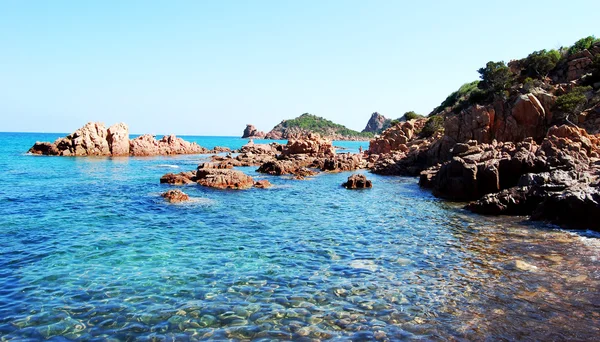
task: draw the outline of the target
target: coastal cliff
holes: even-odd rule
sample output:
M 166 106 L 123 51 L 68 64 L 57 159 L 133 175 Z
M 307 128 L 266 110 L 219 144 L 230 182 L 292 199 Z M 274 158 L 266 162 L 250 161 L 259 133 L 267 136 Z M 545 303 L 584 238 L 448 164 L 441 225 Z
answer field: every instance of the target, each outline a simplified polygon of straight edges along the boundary
M 456 201 L 474 201 L 465 208 L 485 214 L 531 215 L 533 219 L 548 220 L 569 225 L 600 230 L 600 119 L 600 40 L 588 36 L 567 49 L 536 51 L 525 58 L 509 62 L 490 62 L 479 70 L 482 79 L 464 85 L 450 96 L 426 118 L 396 124 L 371 141 L 368 152 L 372 173 L 415 176 L 420 174 L 420 185 L 432 189 L 436 196 Z

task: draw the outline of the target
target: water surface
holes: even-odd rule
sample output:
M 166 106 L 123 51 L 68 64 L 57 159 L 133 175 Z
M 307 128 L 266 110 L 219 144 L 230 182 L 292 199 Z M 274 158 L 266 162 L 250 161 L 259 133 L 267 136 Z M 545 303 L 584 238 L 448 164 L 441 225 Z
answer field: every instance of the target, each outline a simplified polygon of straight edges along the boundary
M 267 178 L 275 187 L 242 191 L 223 191 L 195 186 L 181 188 L 194 199 L 188 204 L 166 204 L 159 194 L 172 187 L 158 183 L 164 173 L 192 170 L 208 155 L 140 158 L 75 158 L 32 156 L 23 154 L 36 140 L 55 140 L 56 135 L 0 133 L 0 165 L 4 179 L 0 191 L 0 339 L 147 340 L 255 339 L 430 340 L 594 340 L 600 336 L 599 241 L 593 235 L 564 231 L 552 226 L 523 222 L 523 218 L 488 218 L 467 213 L 458 206 L 444 203 L 419 188 L 415 178 L 387 177 L 368 174 L 375 188 L 364 191 L 349 191 L 339 186 L 351 173 L 322 174 L 306 181 L 257 174 L 254 168 L 239 168 L 257 179 Z M 187 137 L 207 147 L 226 146 L 239 149 L 246 139 L 210 137 Z M 335 142 L 353 151 L 365 143 Z

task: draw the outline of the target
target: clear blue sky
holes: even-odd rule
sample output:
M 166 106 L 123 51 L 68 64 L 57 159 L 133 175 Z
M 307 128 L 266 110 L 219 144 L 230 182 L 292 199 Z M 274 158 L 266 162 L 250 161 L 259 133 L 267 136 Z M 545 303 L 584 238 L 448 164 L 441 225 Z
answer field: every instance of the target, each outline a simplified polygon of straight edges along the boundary
M 376 111 L 394 119 L 410 109 L 427 114 L 462 84 L 479 78 L 476 70 L 490 60 L 509 60 L 523 57 L 535 50 L 569 45 L 581 37 L 600 34 L 600 1 L 352 1 L 286 1 L 130 1 L 22 1 L 0 0 L 0 131 L 70 132 L 89 121 L 126 122 L 133 133 L 216 135 L 241 135 L 246 123 L 252 123 L 265 132 L 282 120 L 307 112 L 322 116 L 357 130 L 363 129 L 371 113 Z

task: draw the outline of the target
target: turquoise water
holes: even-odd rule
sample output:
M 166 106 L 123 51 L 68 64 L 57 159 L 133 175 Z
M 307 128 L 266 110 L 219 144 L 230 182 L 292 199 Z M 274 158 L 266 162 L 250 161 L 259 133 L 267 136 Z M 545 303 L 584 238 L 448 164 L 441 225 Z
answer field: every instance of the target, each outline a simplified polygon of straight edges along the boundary
M 600 336 L 600 244 L 595 236 L 522 222 L 522 218 L 488 218 L 463 212 L 459 205 L 444 203 L 419 188 L 415 178 L 387 177 L 368 174 L 375 188 L 364 191 L 347 191 L 339 185 L 352 173 L 322 174 L 305 181 L 256 174 L 255 168 L 239 168 L 257 179 L 267 178 L 275 187 L 242 191 L 220 191 L 194 185 L 181 188 L 193 198 L 189 204 L 166 204 L 159 194 L 172 187 L 158 182 L 161 174 L 192 170 L 209 155 L 138 158 L 71 158 L 32 156 L 23 153 L 37 140 L 53 140 L 62 134 L 0 133 L 0 167 L 4 179 L 0 191 L 0 340 L 66 340 L 304 340 L 445 340 L 452 339 L 485 340 L 594 340 Z M 239 148 L 247 139 L 219 137 L 185 137 L 209 148 L 219 145 Z M 368 143 L 335 142 L 354 151 Z

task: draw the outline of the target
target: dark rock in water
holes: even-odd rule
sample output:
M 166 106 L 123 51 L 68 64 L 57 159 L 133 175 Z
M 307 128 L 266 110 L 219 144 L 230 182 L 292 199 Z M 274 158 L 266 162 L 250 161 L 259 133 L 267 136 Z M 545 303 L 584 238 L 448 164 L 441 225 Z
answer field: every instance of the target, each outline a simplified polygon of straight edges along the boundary
M 569 187 L 562 191 L 549 194 L 545 199 L 533 212 L 531 216 L 531 220 L 548 220 L 579 228 L 590 229 L 600 231 L 600 190 L 597 186 L 593 187 L 586 184 L 579 184 L 575 186 Z
M 160 195 L 164 198 L 171 203 L 177 203 L 189 200 L 189 196 L 183 192 L 179 190 L 170 190 Z
M 33 147 L 32 146 L 28 152 L 29 153 L 41 155 L 59 155 L 59 151 L 55 144 L 54 144 L 47 142 L 36 142 Z
M 226 169 L 208 169 L 198 168 L 196 175 L 196 179 L 197 183 L 204 186 L 222 189 L 246 189 L 251 188 L 254 184 L 253 178 L 238 170 Z
M 342 186 L 343 186 L 347 189 L 357 189 L 372 188 L 372 184 L 371 180 L 368 180 L 365 175 L 359 174 L 354 174 L 349 177 L 348 178 L 347 182 L 343 183 Z
M 196 180 L 195 174 L 192 170 L 191 172 L 184 172 L 177 174 L 170 173 L 163 175 L 160 179 L 160 183 L 164 183 L 168 184 L 179 185 L 193 184 Z

